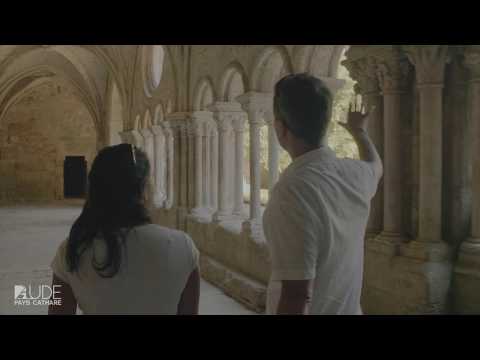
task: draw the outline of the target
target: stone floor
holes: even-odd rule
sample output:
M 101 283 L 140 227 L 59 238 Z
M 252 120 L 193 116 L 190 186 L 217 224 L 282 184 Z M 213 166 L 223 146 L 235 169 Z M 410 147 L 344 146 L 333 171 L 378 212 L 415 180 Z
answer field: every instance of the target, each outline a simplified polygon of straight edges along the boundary
M 13 301 L 14 284 L 48 285 L 51 281 L 51 272 L 48 267 L 60 242 L 64 240 L 74 219 L 79 215 L 81 203 L 77 201 L 65 201 L 52 204 L 18 205 L 0 207 L 0 315 L 17 314 L 46 314 L 46 306 L 14 306 Z M 202 280 L 200 302 L 200 314 L 214 314 L 249 315 L 254 314 L 232 299 L 224 294 L 221 290 Z

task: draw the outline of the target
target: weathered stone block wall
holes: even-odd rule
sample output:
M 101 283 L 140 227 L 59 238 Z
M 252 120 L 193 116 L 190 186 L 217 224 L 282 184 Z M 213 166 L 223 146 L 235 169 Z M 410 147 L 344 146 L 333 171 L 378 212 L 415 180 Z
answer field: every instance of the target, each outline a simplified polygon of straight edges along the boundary
M 1 172 L 0 183 L 0 201 L 45 201 L 63 198 L 63 168 L 65 156 L 85 156 L 89 167 L 96 153 L 96 134 L 92 120 L 86 108 L 70 90 L 53 82 L 49 82 L 36 88 L 11 107 L 0 125 L 0 168 Z

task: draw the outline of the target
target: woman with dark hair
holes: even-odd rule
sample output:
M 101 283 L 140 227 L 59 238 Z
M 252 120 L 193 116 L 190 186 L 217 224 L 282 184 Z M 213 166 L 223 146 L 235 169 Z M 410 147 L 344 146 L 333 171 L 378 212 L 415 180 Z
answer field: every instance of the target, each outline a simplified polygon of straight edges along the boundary
M 146 206 L 147 185 L 150 167 L 146 154 L 128 143 L 115 146 L 107 147 L 100 151 L 93 163 L 89 174 L 88 197 L 81 214 L 72 226 L 68 239 L 61 244 L 51 265 L 53 270 L 54 299 L 60 299 L 60 305 L 50 305 L 48 314 L 75 314 L 78 306 L 86 314 L 198 314 L 199 290 L 198 252 L 190 237 L 181 231 L 168 229 L 151 223 Z

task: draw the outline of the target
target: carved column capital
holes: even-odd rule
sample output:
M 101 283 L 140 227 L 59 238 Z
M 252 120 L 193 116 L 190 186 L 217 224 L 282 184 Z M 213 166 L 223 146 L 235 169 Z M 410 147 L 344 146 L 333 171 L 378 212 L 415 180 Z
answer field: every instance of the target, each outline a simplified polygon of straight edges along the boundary
M 217 125 L 218 131 L 225 132 L 238 129 L 241 125 L 242 121 L 245 122 L 246 116 L 245 112 L 242 110 L 242 106 L 236 102 L 216 102 L 209 107 L 210 110 L 213 111 L 213 117 Z
M 347 60 L 343 62 L 344 66 L 348 69 L 353 80 L 358 81 L 355 87 L 355 91 L 363 95 L 380 92 L 380 88 L 379 79 L 377 75 L 378 69 L 378 64 L 376 59 L 372 56 L 367 56 L 354 60 Z
M 405 91 L 408 85 L 408 82 L 410 67 L 407 60 L 403 58 L 403 59 L 396 56 L 394 56 L 384 59 L 377 59 L 377 75 L 379 83 L 380 88 L 384 93 L 393 92 L 401 92 Z
M 140 129 L 139 132 L 142 136 L 144 139 L 148 139 L 152 138 L 154 134 L 152 130 L 149 128 L 142 128 L 144 129 Z
M 164 131 L 161 125 L 157 124 L 158 125 L 154 125 L 150 128 L 155 137 L 156 136 L 164 135 Z
M 445 66 L 451 59 L 449 52 L 449 47 L 444 45 L 429 45 L 425 46 L 405 46 L 404 49 L 408 59 L 415 66 L 417 85 L 420 86 L 443 86 L 445 74 Z
M 480 50 L 475 51 L 475 50 L 468 49 L 465 53 L 464 56 L 464 64 L 468 69 L 470 73 L 470 80 L 473 82 L 480 82 Z
M 190 135 L 195 136 L 203 136 L 207 131 L 207 123 L 213 119 L 213 114 L 209 111 L 197 111 L 192 113 L 190 117 L 188 126 Z
M 169 121 L 163 121 L 161 124 L 161 126 L 166 137 L 167 136 L 172 136 L 172 126 Z
M 244 111 L 248 113 L 248 120 L 251 125 L 264 125 L 264 118 L 267 113 L 272 111 L 273 107 L 273 94 L 271 93 L 250 92 L 239 96 L 236 100 L 241 104 Z
M 245 130 L 245 126 L 247 119 L 247 114 L 244 112 L 240 112 L 242 113 L 238 113 L 233 116 L 232 121 L 233 130 L 236 132 L 242 132 Z

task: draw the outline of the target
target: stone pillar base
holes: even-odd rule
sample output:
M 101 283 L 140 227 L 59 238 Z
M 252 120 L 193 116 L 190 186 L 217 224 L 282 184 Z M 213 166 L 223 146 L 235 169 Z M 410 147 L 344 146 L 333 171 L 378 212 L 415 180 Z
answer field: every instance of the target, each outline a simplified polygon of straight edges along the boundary
M 369 240 L 371 245 L 374 245 L 375 250 L 383 253 L 387 255 L 394 256 L 398 255 L 399 251 L 399 245 L 407 242 L 408 240 L 406 237 L 401 235 L 401 234 L 383 231 L 379 234 L 375 236 L 372 234 L 370 234 L 373 237 L 369 237 L 367 233 L 366 237 L 368 241 Z
M 376 238 L 366 241 L 364 281 L 364 286 L 362 294 L 362 306 L 365 314 L 399 315 L 412 314 L 437 314 L 452 313 L 449 299 L 452 270 L 452 252 L 449 246 L 443 242 L 428 243 L 416 241 L 410 241 L 404 238 L 382 234 Z
M 218 223 L 231 221 L 235 218 L 234 217 L 231 213 L 223 213 L 217 212 L 212 216 L 213 222 Z
M 222 289 L 227 294 L 247 307 L 252 310 L 259 313 L 264 313 L 266 300 L 266 286 L 244 275 L 224 266 L 224 265 L 210 257 L 202 254 L 200 258 L 200 264 L 201 274 L 204 279 Z
M 208 222 L 212 221 L 212 212 L 210 209 L 203 207 L 199 208 L 195 208 L 191 210 L 190 218 L 192 218 L 197 221 L 202 222 Z
M 459 252 L 457 262 L 454 270 L 453 289 L 454 298 L 453 299 L 453 309 L 455 313 L 464 314 L 480 314 L 480 239 L 467 239 L 461 246 Z

